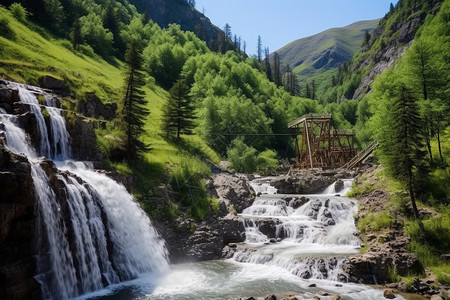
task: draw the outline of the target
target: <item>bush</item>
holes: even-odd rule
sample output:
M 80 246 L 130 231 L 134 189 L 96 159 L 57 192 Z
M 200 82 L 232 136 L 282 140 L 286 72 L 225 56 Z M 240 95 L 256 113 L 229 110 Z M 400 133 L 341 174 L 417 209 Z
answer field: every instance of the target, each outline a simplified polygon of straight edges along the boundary
M 172 169 L 170 175 L 170 185 L 173 191 L 177 192 L 177 199 L 183 207 L 187 208 L 189 214 L 198 221 L 203 220 L 206 216 L 209 210 L 211 202 L 205 187 L 204 179 L 210 175 L 210 169 L 200 161 L 194 160 L 192 161 L 184 161 L 179 165 Z
M 273 174 L 276 170 L 278 166 L 278 162 L 276 158 L 276 152 L 272 150 L 266 150 L 260 153 L 255 149 L 246 145 L 242 139 L 236 139 L 232 142 L 232 146 L 227 150 L 228 159 L 231 163 L 233 168 L 238 172 L 247 173 L 252 173 L 257 172 L 263 175 Z
M 27 17 L 29 14 L 25 8 L 19 3 L 12 3 L 9 8 L 14 18 L 23 23 L 26 23 L 27 21 Z
M 238 172 L 247 173 L 255 173 L 257 166 L 257 150 L 252 147 L 247 146 L 242 139 L 235 139 L 232 143 L 231 148 L 227 150 L 228 159 L 231 163 L 233 168 Z
M 278 167 L 278 161 L 276 158 L 276 152 L 272 150 L 268 149 L 260 153 L 257 158 L 257 170 L 259 174 L 264 175 L 270 175 L 275 173 Z
M 9 21 L 5 18 L 0 18 L 0 36 L 2 36 L 8 39 L 13 39 L 15 36 L 14 32 L 9 25 Z
M 104 129 L 97 129 L 96 132 L 97 143 L 97 147 L 103 156 L 107 159 L 113 161 L 121 161 L 125 156 L 125 145 L 126 137 L 123 131 L 122 131 L 116 126 L 112 123 L 107 123 L 106 128 Z

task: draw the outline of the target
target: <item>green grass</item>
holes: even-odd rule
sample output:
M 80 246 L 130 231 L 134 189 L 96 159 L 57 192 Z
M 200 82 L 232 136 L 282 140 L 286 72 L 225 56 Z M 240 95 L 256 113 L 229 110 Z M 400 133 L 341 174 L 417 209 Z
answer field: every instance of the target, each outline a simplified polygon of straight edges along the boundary
M 97 56 L 91 57 L 75 51 L 71 50 L 67 40 L 53 38 L 48 34 L 49 39 L 34 31 L 14 18 L 7 9 L 0 7 L 0 17 L 7 20 L 15 38 L 11 39 L 0 37 L 0 77 L 14 81 L 37 85 L 41 76 L 48 75 L 65 80 L 69 87 L 82 98 L 85 92 L 95 92 L 98 97 L 103 100 L 110 99 L 117 99 L 122 85 L 122 74 L 120 69 L 123 64 L 119 61 L 115 60 L 114 66 Z M 28 24 L 31 28 L 36 26 Z
M 182 194 L 178 203 L 168 201 L 164 211 L 158 211 L 151 199 L 156 196 L 156 188 L 177 178 L 181 182 L 183 171 L 196 180 L 194 185 L 199 188 L 211 170 L 205 161 L 219 163 L 220 157 L 198 136 L 184 136 L 177 142 L 167 141 L 161 129 L 162 109 L 168 97 L 168 92 L 156 85 L 154 79 L 149 76 L 144 89 L 148 103 L 150 114 L 147 119 L 143 141 L 151 145 L 152 151 L 146 153 L 140 161 L 128 165 L 116 159 L 123 149 L 124 134 L 116 122 L 106 122 L 105 129 L 97 129 L 97 145 L 106 160 L 106 165 L 124 175 L 133 175 L 136 179 L 136 188 L 134 193 L 146 212 L 153 217 L 176 218 L 183 210 L 200 220 L 205 216 L 210 206 L 215 207 L 215 203 L 202 191 L 198 205 L 183 205 Z M 17 21 L 8 10 L 0 6 L 1 28 L 12 29 L 7 38 L 0 36 L 0 78 L 39 86 L 39 79 L 46 74 L 64 80 L 75 96 L 75 101 L 84 101 L 86 92 L 93 92 L 104 102 L 115 102 L 118 106 L 118 112 L 121 111 L 124 63 L 112 57 L 107 61 L 95 54 L 89 46 L 81 46 L 79 51 L 75 51 L 68 40 L 54 38 L 44 29 L 30 23 L 22 23 Z M 75 122 L 75 115 L 69 111 L 66 115 L 68 122 Z M 188 186 L 192 184 L 192 179 L 186 180 Z M 64 107 L 68 105 L 66 100 Z
M 370 213 L 360 220 L 359 221 L 357 225 L 358 229 L 362 232 L 376 232 L 389 227 L 392 221 L 392 217 L 388 211 L 382 211 L 384 212 L 374 213 Z

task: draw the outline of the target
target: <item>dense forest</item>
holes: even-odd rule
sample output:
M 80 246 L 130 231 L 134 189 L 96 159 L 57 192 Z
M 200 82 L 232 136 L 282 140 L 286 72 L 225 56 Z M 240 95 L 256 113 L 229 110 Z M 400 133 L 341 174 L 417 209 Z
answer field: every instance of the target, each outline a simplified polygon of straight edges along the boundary
M 184 31 L 176 23 L 162 28 L 125 0 L 28 0 L 19 2 L 7 0 L 0 6 L 0 74 L 1 78 L 37 85 L 41 76 L 50 75 L 63 80 L 69 88 L 71 101 L 84 101 L 86 92 L 93 92 L 103 103 L 116 103 L 118 108 L 115 119 L 97 129 L 97 144 L 107 166 L 125 175 L 136 175 L 137 181 L 134 193 L 150 215 L 156 218 L 175 218 L 181 214 L 188 214 L 201 221 L 215 204 L 207 195 L 203 181 L 211 174 L 209 163 L 217 163 L 223 158 L 229 160 L 237 172 L 275 174 L 280 160 L 293 157 L 294 145 L 287 128 L 288 122 L 308 113 L 332 113 L 335 129 L 356 129 L 359 148 L 376 139 L 380 145 L 375 155 L 384 168 L 384 175 L 398 183 L 396 189 L 407 192 L 410 201 L 420 228 L 416 233 L 414 251 L 431 251 L 432 258 L 442 251 L 448 251 L 450 238 L 444 229 L 450 227 L 449 209 L 450 185 L 450 97 L 449 75 L 450 34 L 449 29 L 450 1 L 402 0 L 379 22 L 384 31 L 368 38 L 351 63 L 340 67 L 330 80 L 330 86 L 319 101 L 314 94 L 314 84 L 304 87 L 304 92 L 299 92 L 292 69 L 281 67 L 276 54 L 265 53 L 266 59 L 262 59 L 262 47 L 258 41 L 258 57 L 248 57 L 225 33 L 211 48 L 192 32 Z M 370 71 L 371 64 L 356 68 L 361 61 L 390 43 L 399 33 L 391 34 L 396 24 L 414 16 L 414 14 L 427 14 L 425 21 L 403 56 L 371 85 L 371 92 L 358 100 L 349 100 L 365 75 Z M 155 210 L 150 200 L 156 186 L 165 183 L 181 195 L 177 202 L 167 204 L 163 211 Z M 434 219 L 420 221 L 416 205 L 432 206 L 442 213 L 438 225 Z M 431 246 L 425 249 L 420 248 L 420 243 Z M 427 265 L 438 264 L 434 260 Z

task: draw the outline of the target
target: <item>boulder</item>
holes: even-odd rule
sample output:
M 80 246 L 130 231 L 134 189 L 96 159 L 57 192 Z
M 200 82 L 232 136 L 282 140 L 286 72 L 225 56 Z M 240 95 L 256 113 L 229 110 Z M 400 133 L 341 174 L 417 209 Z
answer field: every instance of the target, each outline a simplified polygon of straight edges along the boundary
M 82 114 L 87 117 L 96 118 L 102 118 L 106 120 L 112 120 L 116 115 L 117 107 L 117 103 L 102 103 L 100 99 L 93 93 L 86 93 L 86 101 L 78 101 L 78 111 Z
M 396 292 L 392 289 L 385 289 L 383 293 L 383 296 L 388 299 L 394 299 L 396 298 L 395 293 Z
M 56 91 L 61 91 L 69 89 L 67 87 L 67 86 L 63 80 L 61 80 L 49 75 L 46 75 L 40 78 L 40 87 Z
M 223 200 L 229 205 L 233 206 L 237 213 L 241 213 L 244 209 L 251 205 L 255 197 L 254 191 L 249 185 L 245 176 L 241 176 L 224 173 L 220 173 L 215 175 L 213 179 L 213 184 L 215 189 L 215 193 L 219 198 L 219 200 Z M 232 210 L 231 206 L 229 210 Z

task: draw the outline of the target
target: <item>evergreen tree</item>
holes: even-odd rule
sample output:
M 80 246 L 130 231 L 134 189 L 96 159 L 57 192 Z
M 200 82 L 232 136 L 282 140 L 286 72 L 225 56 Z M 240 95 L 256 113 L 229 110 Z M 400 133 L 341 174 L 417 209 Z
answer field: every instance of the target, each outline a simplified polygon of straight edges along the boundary
M 388 74 L 379 84 L 381 87 L 380 110 L 376 112 L 375 124 L 371 126 L 377 126 L 377 132 L 376 136 L 379 143 L 379 153 L 386 169 L 389 174 L 407 187 L 412 205 L 414 215 L 421 225 L 416 203 L 417 193 L 422 180 L 425 180 L 427 176 L 427 170 L 424 147 L 424 139 L 421 129 L 422 121 L 420 117 L 417 102 L 411 90 L 406 87 L 406 84 L 397 79 L 393 78 L 392 74 Z
M 195 110 L 194 104 L 189 97 L 189 88 L 184 79 L 179 79 L 170 90 L 170 97 L 168 100 L 163 112 L 163 130 L 166 131 L 168 136 L 175 133 L 178 140 L 181 134 L 186 134 L 188 135 L 193 133 L 192 131 L 195 127 L 195 120 L 196 118 L 194 110 Z
M 224 31 L 226 38 L 231 40 L 232 38 L 231 26 L 227 23 L 226 23 L 224 27 Z
M 144 75 L 142 71 L 142 51 L 137 42 L 131 42 L 125 54 L 125 60 L 127 64 L 125 80 L 125 94 L 123 110 L 124 118 L 126 129 L 127 143 L 126 147 L 127 151 L 127 158 L 129 162 L 137 158 L 140 153 L 150 150 L 149 145 L 142 142 L 140 138 L 145 131 L 143 127 L 145 124 L 145 120 L 149 112 L 145 107 L 147 101 L 145 98 L 145 94 L 142 88 L 145 84 Z
M 257 57 L 259 62 L 261 62 L 262 58 L 262 40 L 260 35 L 258 35 L 257 48 Z
M 74 49 L 78 50 L 79 49 L 79 45 L 83 43 L 83 41 L 81 31 L 81 25 L 79 19 L 76 19 L 73 24 L 72 27 L 70 34 L 70 38 Z
M 281 78 L 282 80 L 281 73 L 281 66 L 279 54 L 276 52 L 274 52 L 273 57 L 273 69 L 272 71 L 273 81 L 277 86 L 281 86 Z
M 119 17 L 117 11 L 110 2 L 106 7 L 103 14 L 103 26 L 104 28 L 109 30 L 113 35 L 113 47 L 117 49 L 123 54 L 123 50 L 125 49 L 125 45 L 120 35 L 120 26 Z

